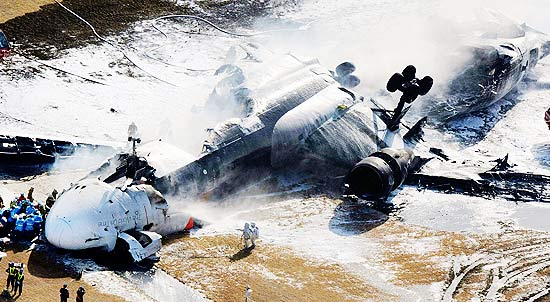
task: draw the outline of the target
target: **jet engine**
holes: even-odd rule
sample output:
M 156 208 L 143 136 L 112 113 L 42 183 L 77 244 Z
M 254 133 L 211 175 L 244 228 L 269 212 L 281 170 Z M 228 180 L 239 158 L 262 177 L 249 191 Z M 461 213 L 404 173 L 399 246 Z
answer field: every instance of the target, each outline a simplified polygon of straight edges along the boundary
M 403 183 L 409 172 L 413 170 L 416 165 L 416 158 L 411 149 L 400 149 L 386 148 L 372 154 L 368 157 L 362 160 L 353 167 L 346 177 L 345 182 L 350 194 L 371 199 L 379 199 L 386 198 L 392 191 L 396 189 Z

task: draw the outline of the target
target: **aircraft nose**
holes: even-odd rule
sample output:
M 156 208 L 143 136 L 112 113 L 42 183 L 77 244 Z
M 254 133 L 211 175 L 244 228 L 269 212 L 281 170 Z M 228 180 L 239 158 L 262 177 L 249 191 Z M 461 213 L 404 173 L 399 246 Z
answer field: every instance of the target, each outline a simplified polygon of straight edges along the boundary
M 56 217 L 57 218 L 47 220 L 45 228 L 45 235 L 47 240 L 52 244 L 57 247 L 65 249 L 77 249 L 75 239 L 74 233 L 70 223 L 66 218 Z

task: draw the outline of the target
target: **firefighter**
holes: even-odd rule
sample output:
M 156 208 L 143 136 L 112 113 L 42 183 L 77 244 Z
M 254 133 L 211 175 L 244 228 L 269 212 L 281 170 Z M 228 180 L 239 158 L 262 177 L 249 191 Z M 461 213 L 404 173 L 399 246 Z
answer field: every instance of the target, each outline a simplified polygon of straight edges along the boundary
M 25 219 L 25 214 L 20 214 L 22 215 L 16 215 L 17 217 L 15 221 L 15 226 L 12 234 L 13 234 L 14 239 L 19 239 L 23 237 L 24 233 Z
M 59 289 L 60 295 L 60 302 L 67 302 L 67 301 L 69 297 L 69 291 L 67 289 L 67 285 L 66 282 L 60 290 Z
M 21 296 L 22 292 L 24 277 L 24 270 L 22 267 L 16 275 L 15 282 L 15 288 L 14 293 L 18 291 L 18 296 Z
M 13 262 L 10 262 L 7 270 L 5 271 L 8 273 L 6 285 L 6 287 L 9 291 L 11 285 L 11 290 L 15 289 L 14 288 L 15 277 L 16 273 L 16 269 Z
M 248 284 L 245 291 L 245 302 L 252 302 L 251 296 L 252 294 L 252 290 Z
M 80 286 L 77 291 L 76 294 L 76 302 L 83 302 L 84 300 L 84 298 L 83 298 L 86 291 L 85 290 L 82 286 Z
M 255 248 L 255 243 L 256 241 L 259 237 L 259 229 L 253 221 L 251 224 L 251 229 L 250 227 L 251 233 L 251 240 L 252 244 L 251 248 Z
M 249 223 L 245 223 L 243 231 L 242 238 L 244 241 L 245 246 L 244 249 L 249 249 L 249 245 L 248 241 L 252 239 L 252 231 L 251 231 Z
M 30 239 L 34 238 L 35 233 L 34 224 L 34 215 L 31 214 L 26 217 L 24 227 L 24 237 Z

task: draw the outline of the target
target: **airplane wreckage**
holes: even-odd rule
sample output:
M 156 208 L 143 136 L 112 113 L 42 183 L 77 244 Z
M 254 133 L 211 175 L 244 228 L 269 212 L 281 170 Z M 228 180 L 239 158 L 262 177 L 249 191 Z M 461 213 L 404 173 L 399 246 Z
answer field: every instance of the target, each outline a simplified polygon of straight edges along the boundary
M 226 101 L 242 109 L 238 118 L 232 118 L 210 130 L 200 156 L 192 156 L 160 140 L 139 145 L 139 139 L 130 133 L 129 140 L 134 146 L 132 152 L 118 154 L 61 194 L 46 219 L 45 236 L 52 245 L 64 249 L 75 250 L 97 248 L 107 251 L 123 248 L 137 262 L 154 255 L 160 248 L 160 235 L 193 228 L 193 218 L 176 211 L 164 197 L 222 199 L 249 185 L 265 179 L 273 180 L 278 175 L 305 175 L 303 180 L 311 183 L 329 178 L 335 180 L 346 195 L 352 195 L 369 200 L 383 200 L 404 183 L 445 191 L 491 197 L 497 195 L 527 201 L 550 201 L 547 191 L 539 189 L 550 183 L 547 176 L 510 172 L 503 159 L 492 171 L 480 174 L 476 180 L 422 174 L 422 165 L 435 156 L 446 161 L 445 153 L 436 148 L 421 150 L 417 146 L 422 137 L 425 118 L 410 126 L 401 120 L 414 100 L 430 91 L 433 81 L 430 77 L 417 78 L 415 66 L 407 66 L 402 73 L 394 74 L 386 85 L 389 92 L 401 91 L 402 95 L 395 110 L 387 110 L 376 98 L 364 98 L 352 90 L 360 81 L 353 73 L 356 67 L 350 63 L 342 63 L 333 71 L 327 70 L 316 60 L 305 61 L 289 54 L 259 63 L 259 67 L 248 72 L 235 65 L 223 65 L 216 73 L 226 76 L 217 84 L 206 106 L 223 106 Z M 468 98 L 448 97 L 448 104 L 453 110 L 445 110 L 444 118 L 489 106 L 512 90 L 524 76 L 549 50 L 546 36 L 524 27 L 524 37 L 511 39 L 486 39 L 485 47 L 475 47 L 473 62 L 450 86 L 461 86 L 460 94 L 470 94 Z

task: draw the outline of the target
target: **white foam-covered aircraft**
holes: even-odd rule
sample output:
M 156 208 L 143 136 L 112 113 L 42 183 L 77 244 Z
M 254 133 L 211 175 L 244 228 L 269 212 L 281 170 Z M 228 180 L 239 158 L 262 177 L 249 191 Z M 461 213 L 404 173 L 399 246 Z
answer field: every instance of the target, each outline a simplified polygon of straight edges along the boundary
M 45 236 L 50 243 L 59 248 L 70 250 L 99 249 L 110 252 L 116 248 L 128 253 L 134 261 L 138 262 L 155 254 L 161 247 L 161 236 L 193 228 L 194 222 L 192 217 L 185 213 L 179 211 L 169 204 L 162 194 L 149 184 L 130 183 L 123 174 L 110 184 L 100 180 L 98 174 L 114 172 L 102 170 L 83 179 L 61 193 L 46 219 Z M 170 171 L 171 166 L 178 167 L 190 160 L 185 153 L 161 141 L 146 143 L 138 149 L 136 156 L 146 160 L 160 168 L 155 172 L 159 176 Z

